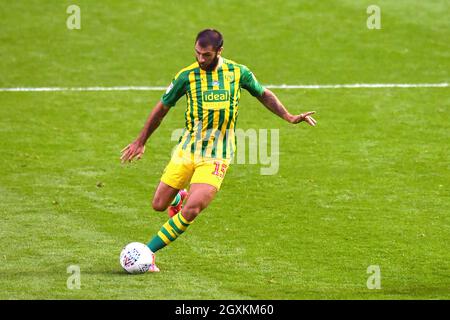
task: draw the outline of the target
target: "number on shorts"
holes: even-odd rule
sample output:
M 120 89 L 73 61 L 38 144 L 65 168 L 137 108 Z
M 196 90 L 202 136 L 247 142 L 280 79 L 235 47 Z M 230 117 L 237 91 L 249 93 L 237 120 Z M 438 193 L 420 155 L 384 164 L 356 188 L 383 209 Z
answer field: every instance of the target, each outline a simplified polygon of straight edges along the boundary
M 223 163 L 216 161 L 214 162 L 215 166 L 215 170 L 211 173 L 221 178 L 223 178 L 225 174 L 227 167 L 227 165 Z

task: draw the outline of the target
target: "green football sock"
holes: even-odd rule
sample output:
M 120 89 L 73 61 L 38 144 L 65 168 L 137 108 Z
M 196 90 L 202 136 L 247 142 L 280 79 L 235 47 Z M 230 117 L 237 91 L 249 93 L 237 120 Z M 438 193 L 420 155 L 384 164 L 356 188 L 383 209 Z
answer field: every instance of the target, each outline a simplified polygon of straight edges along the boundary
M 178 238 L 187 228 L 193 221 L 188 221 L 182 216 L 181 211 L 171 218 L 165 223 L 157 234 L 147 245 L 150 249 L 154 253 L 159 250 L 166 246 Z
M 177 206 L 180 203 L 181 199 L 181 195 L 178 193 L 175 197 L 171 204 L 169 205 L 173 206 Z

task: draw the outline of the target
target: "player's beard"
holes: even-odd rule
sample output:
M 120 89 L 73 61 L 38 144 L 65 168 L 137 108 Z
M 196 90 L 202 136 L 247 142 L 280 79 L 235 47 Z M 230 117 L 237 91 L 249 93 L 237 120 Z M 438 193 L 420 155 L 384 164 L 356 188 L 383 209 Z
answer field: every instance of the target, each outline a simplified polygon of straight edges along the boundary
M 210 64 L 206 66 L 202 66 L 199 62 L 200 67 L 204 70 L 207 71 L 211 71 L 215 69 L 218 64 L 219 60 L 219 57 L 217 53 L 216 54 L 214 58 Z

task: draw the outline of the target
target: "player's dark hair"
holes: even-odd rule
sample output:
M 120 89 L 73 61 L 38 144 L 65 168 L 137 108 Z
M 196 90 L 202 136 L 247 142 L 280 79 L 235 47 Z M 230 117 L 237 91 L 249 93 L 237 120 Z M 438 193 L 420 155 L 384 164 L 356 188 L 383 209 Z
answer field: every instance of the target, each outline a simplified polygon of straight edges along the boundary
M 199 32 L 196 38 L 196 43 L 198 42 L 201 47 L 204 48 L 211 46 L 217 51 L 219 49 L 223 46 L 223 38 L 222 34 L 218 31 L 214 29 L 206 29 Z

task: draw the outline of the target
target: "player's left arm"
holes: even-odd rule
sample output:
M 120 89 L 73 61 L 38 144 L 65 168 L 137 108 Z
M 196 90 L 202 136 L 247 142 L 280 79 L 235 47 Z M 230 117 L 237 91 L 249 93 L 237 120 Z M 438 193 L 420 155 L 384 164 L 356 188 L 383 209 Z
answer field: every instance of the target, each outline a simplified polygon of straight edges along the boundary
M 283 119 L 291 123 L 295 124 L 299 123 L 303 121 L 307 122 L 310 126 L 315 126 L 317 122 L 311 115 L 315 113 L 315 111 L 310 111 L 306 112 L 296 115 L 291 114 L 284 106 L 274 93 L 268 89 L 264 89 L 264 90 L 261 96 L 256 96 L 259 101 L 269 110 Z
M 311 126 L 315 126 L 316 120 L 310 116 L 316 112 L 314 111 L 305 112 L 297 115 L 291 114 L 284 106 L 274 93 L 268 89 L 263 87 L 257 80 L 251 71 L 245 66 L 241 66 L 242 73 L 241 82 L 243 88 L 247 90 L 251 94 L 257 98 L 264 106 L 272 112 L 288 122 L 296 124 L 304 121 L 311 125 Z

